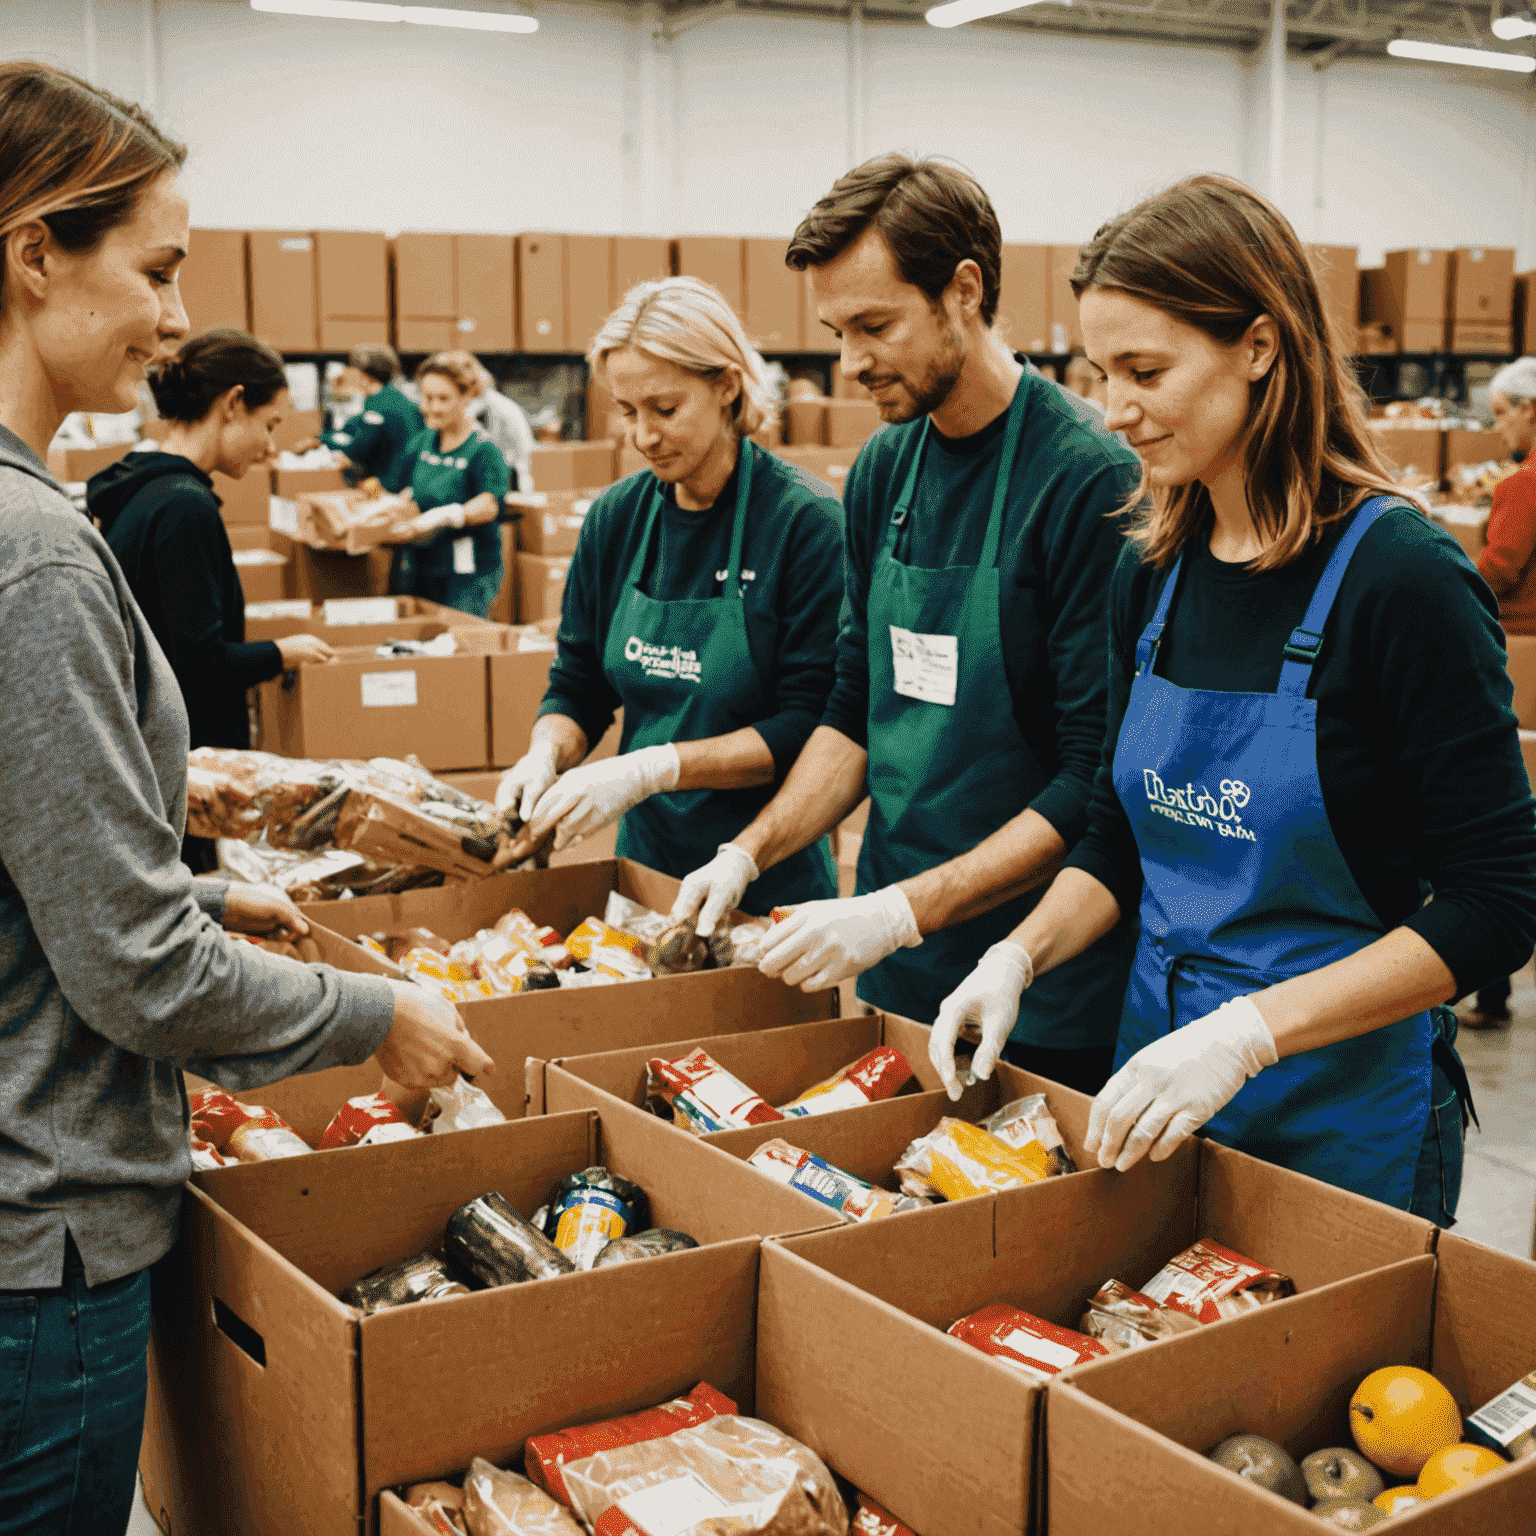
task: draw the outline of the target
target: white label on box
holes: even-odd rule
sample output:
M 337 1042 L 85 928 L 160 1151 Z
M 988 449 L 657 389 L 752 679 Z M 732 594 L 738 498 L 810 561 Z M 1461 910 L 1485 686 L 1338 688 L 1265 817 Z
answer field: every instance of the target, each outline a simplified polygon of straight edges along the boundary
M 546 537 L 552 537 L 556 534 L 558 527 L 557 520 L 554 514 L 546 512 L 543 517 L 543 532 Z
M 296 536 L 298 531 L 298 517 L 299 509 L 296 501 L 272 494 L 269 498 L 269 527 L 288 536 Z
M 1045 1339 L 1025 1329 L 1015 1329 L 998 1339 L 999 1343 L 1018 1352 L 1027 1358 L 1061 1370 L 1080 1364 L 1080 1357 L 1075 1349 L 1055 1341 Z
M 458 322 L 458 329 L 463 333 L 472 333 L 476 328 L 476 321 L 472 318 L 461 318 Z
M 410 707 L 418 704 L 416 671 L 411 670 L 368 673 L 361 674 L 361 702 L 364 707 Z
M 618 1501 L 618 1508 L 649 1536 L 681 1536 L 702 1521 L 731 1515 L 733 1507 L 692 1472 L 628 1495 Z
M 287 563 L 287 558 L 276 550 L 259 548 L 233 550 L 233 563 L 237 566 L 259 566 L 282 565 Z
M 328 599 L 323 604 L 324 624 L 342 626 L 396 622 L 399 616 L 397 599 L 392 597 Z
M 260 619 L 264 620 L 294 618 L 308 620 L 311 616 L 311 605 L 307 599 L 296 599 L 292 600 L 273 600 L 246 605 L 246 615 L 248 619 Z
M 452 541 L 453 568 L 455 575 L 473 575 L 476 569 L 473 537 L 466 536 Z
M 956 636 L 920 634 L 892 625 L 890 629 L 896 692 L 907 697 L 951 707 L 955 704 L 958 672 L 958 640 Z
M 286 252 L 309 252 L 312 248 L 312 240 L 308 237 L 292 237 L 281 239 L 279 243 L 279 250 Z

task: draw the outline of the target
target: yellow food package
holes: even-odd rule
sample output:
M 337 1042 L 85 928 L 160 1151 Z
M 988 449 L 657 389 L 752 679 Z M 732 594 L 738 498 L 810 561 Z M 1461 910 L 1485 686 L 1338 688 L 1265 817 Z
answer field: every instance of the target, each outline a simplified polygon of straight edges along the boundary
M 644 964 L 649 946 L 644 940 L 614 928 L 600 918 L 588 917 L 565 940 L 565 949 L 576 961 L 589 962 L 596 948 L 619 948 L 627 951 Z
M 946 1116 L 932 1132 L 912 1143 L 895 1165 L 904 1192 L 912 1196 L 939 1195 L 948 1200 L 965 1199 L 987 1193 L 1024 1187 L 1048 1178 L 1052 1170 L 1049 1153 L 1035 1140 L 1014 1148 L 978 1126 Z

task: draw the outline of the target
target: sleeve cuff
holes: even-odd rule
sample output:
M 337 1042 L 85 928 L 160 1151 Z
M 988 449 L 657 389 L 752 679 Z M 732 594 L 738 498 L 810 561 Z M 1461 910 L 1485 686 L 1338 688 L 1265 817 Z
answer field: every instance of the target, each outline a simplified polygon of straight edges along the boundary
M 839 732 L 860 748 L 867 751 L 868 744 L 867 731 L 867 711 L 855 712 L 834 696 L 829 701 L 819 723 Z
M 385 978 L 351 972 L 337 972 L 339 987 L 338 1003 L 331 1027 L 328 1031 L 328 1054 L 333 1055 L 338 1065 L 355 1065 L 364 1062 L 382 1046 L 392 1027 L 395 1002 L 394 992 Z
M 1142 883 L 1139 863 L 1132 876 L 1098 850 L 1081 844 L 1064 859 L 1063 868 L 1077 868 L 1092 876 L 1108 889 L 1121 909 L 1122 917 L 1132 916 L 1139 911 Z
M 192 894 L 200 911 L 221 925 L 224 919 L 229 881 L 223 877 L 197 876 L 192 879 Z
M 1027 807 L 1043 817 L 1063 839 L 1069 849 L 1074 847 L 1086 833 L 1089 820 L 1089 795 L 1073 782 L 1064 783 L 1058 778 L 1048 783 Z
M 753 727 L 763 739 L 772 754 L 776 779 L 781 781 L 786 777 L 817 724 L 817 717 L 802 711 L 786 711 L 764 720 L 753 722 Z
M 1457 996 L 1461 997 L 1520 968 L 1529 955 L 1512 955 L 1500 941 L 1502 931 L 1496 922 L 1477 923 L 1468 911 L 1442 896 L 1412 914 L 1402 925 L 1415 932 L 1431 946 L 1454 975 Z

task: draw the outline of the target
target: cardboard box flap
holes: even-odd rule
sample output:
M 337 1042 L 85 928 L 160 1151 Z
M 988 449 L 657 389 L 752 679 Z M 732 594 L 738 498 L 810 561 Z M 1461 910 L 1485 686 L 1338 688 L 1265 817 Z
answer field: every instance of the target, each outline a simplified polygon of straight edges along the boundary
M 1440 1278 L 1430 1370 L 1454 1393 L 1464 1410 L 1474 1411 L 1536 1368 L 1536 1338 L 1531 1323 L 1536 1314 L 1536 1263 L 1515 1259 L 1450 1232 L 1439 1232 L 1437 1250 Z

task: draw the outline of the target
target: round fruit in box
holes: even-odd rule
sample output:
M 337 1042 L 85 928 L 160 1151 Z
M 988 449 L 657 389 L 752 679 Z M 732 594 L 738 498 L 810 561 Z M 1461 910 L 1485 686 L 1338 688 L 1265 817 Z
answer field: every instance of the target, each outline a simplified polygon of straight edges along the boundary
M 1439 1449 L 1428 1458 L 1419 1475 L 1417 1490 L 1422 1498 L 1428 1498 L 1460 1488 L 1506 1465 L 1504 1459 L 1491 1449 L 1474 1444 L 1456 1444 Z
M 1351 1399 L 1349 1413 L 1351 1430 L 1358 1448 L 1377 1466 L 1400 1477 L 1415 1477 L 1433 1453 L 1460 1440 L 1462 1427 L 1458 1406 L 1448 1391 L 1431 1373 L 1409 1366 L 1391 1366 L 1372 1372 L 1362 1381 Z

